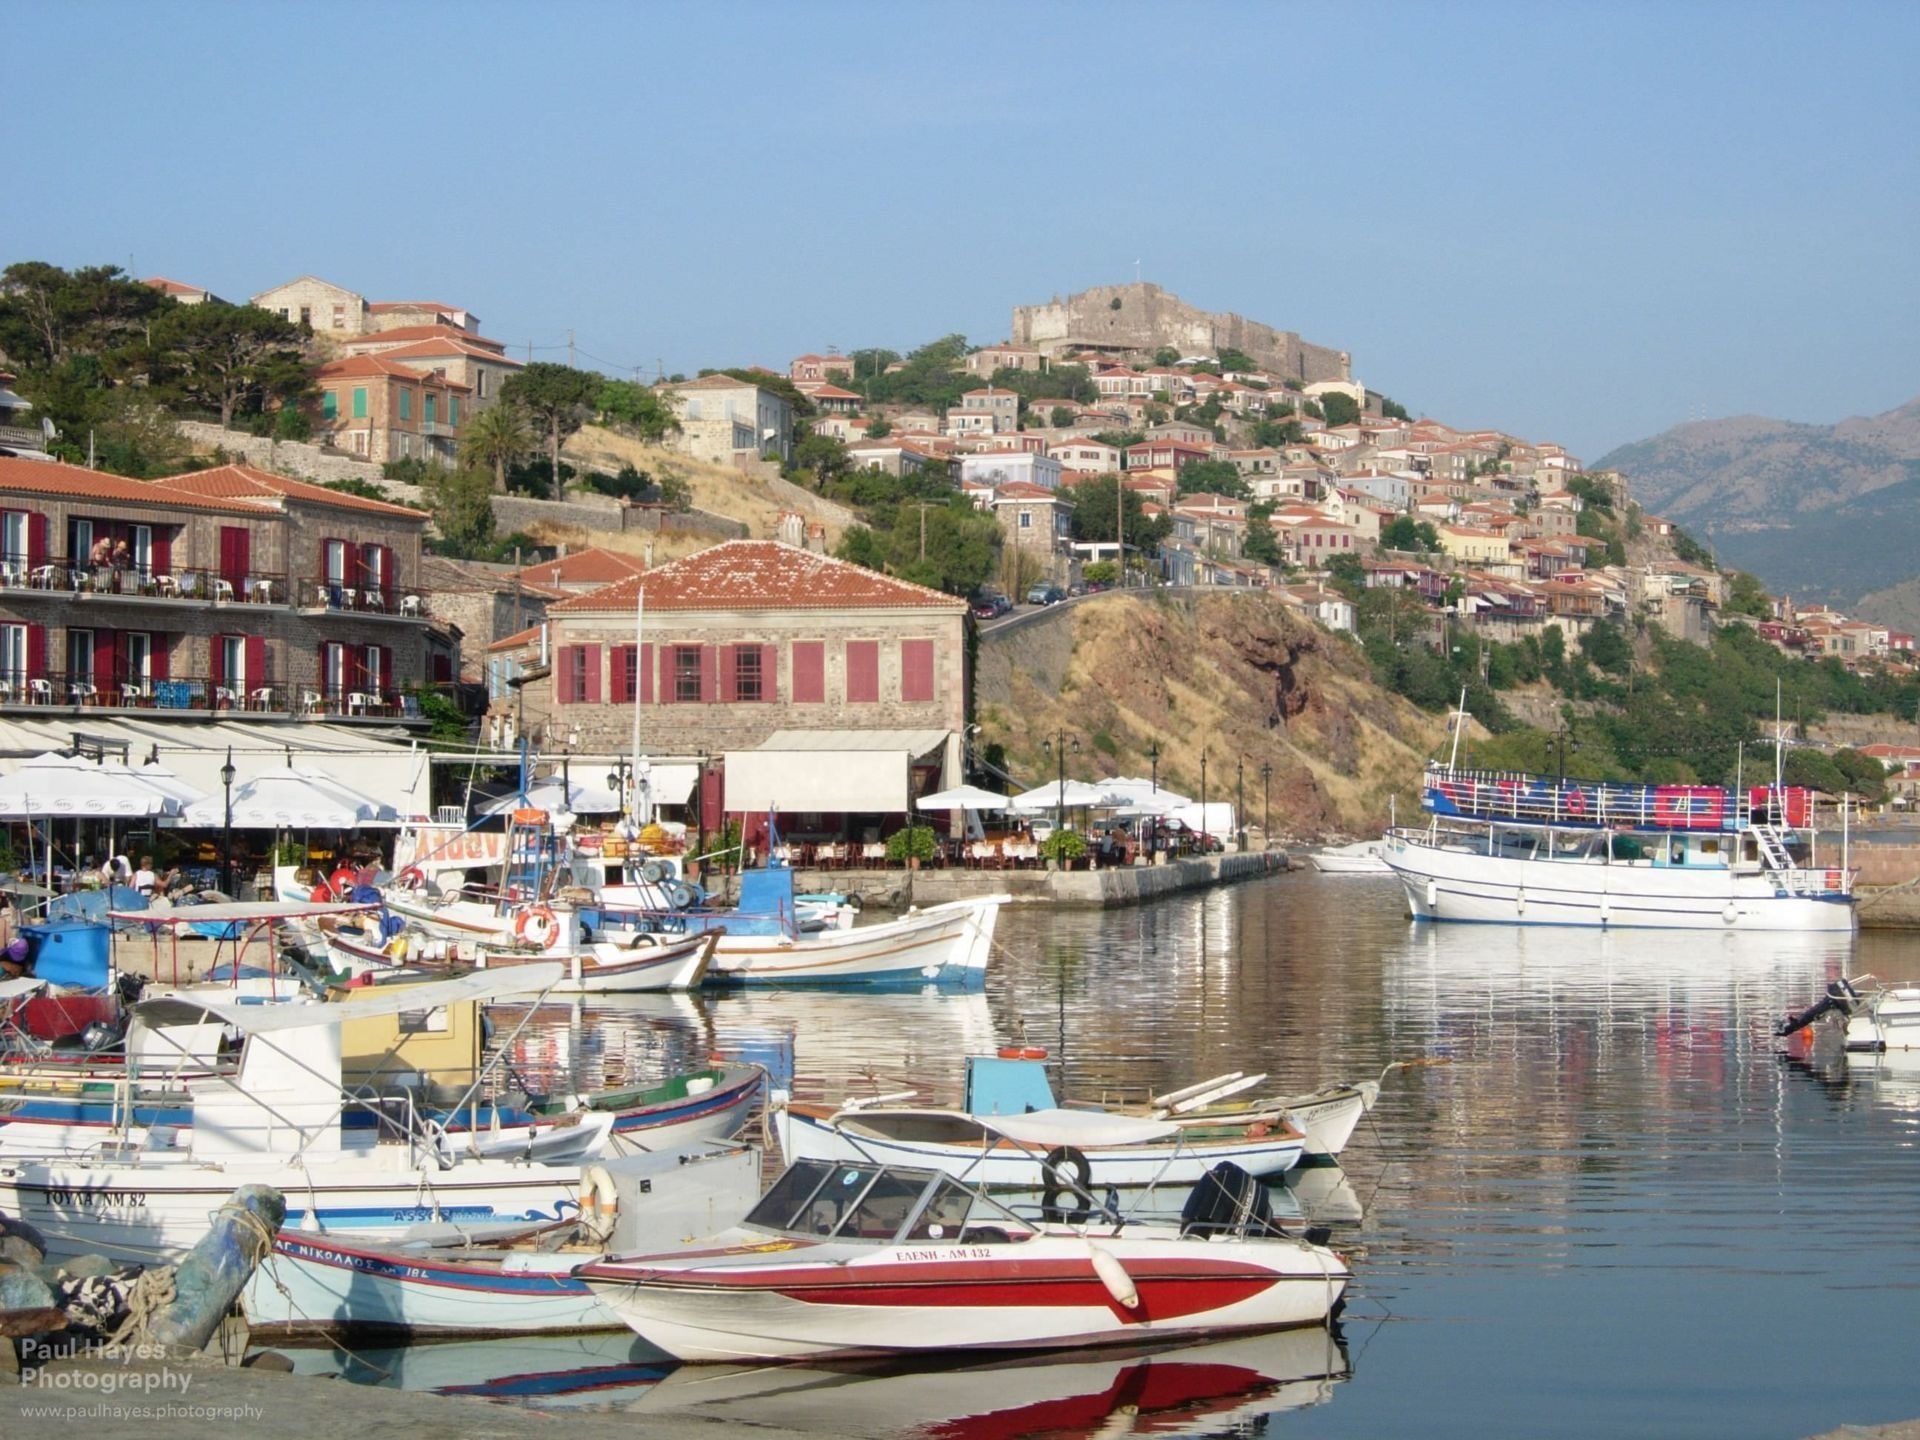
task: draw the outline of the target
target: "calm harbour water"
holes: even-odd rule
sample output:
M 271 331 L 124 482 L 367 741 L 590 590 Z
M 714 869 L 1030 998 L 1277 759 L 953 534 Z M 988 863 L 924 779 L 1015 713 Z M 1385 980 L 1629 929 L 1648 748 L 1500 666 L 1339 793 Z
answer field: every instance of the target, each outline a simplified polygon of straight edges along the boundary
M 1826 1053 L 1790 1059 L 1769 1036 L 1771 1023 L 1841 973 L 1920 978 L 1920 945 L 1896 935 L 1831 938 L 1411 926 L 1392 880 L 1303 872 L 1116 912 L 1008 911 L 999 933 L 1006 952 L 983 995 L 771 993 L 632 1000 L 541 1012 L 514 1047 L 523 1068 L 593 1084 L 646 1076 L 791 1030 L 802 1099 L 913 1089 L 932 1100 L 958 1099 L 962 1059 L 1014 1036 L 1051 1048 L 1073 1096 L 1171 1088 L 1227 1070 L 1267 1071 L 1279 1090 L 1367 1076 L 1398 1059 L 1445 1062 L 1397 1071 L 1346 1155 L 1345 1182 L 1301 1191 L 1301 1207 L 1339 1222 L 1337 1243 L 1364 1245 L 1337 1351 L 1321 1335 L 1259 1338 L 1138 1360 L 1081 1356 L 963 1372 L 921 1371 L 851 1379 L 821 1371 L 661 1374 L 624 1337 L 393 1350 L 374 1357 L 407 1387 L 481 1386 L 481 1392 L 667 1414 L 694 1402 L 711 1414 L 835 1434 L 1280 1433 L 1302 1436 L 1807 1436 L 1837 1425 L 1920 1417 L 1913 1324 L 1920 1307 L 1920 1234 L 1909 1218 L 1920 1180 L 1920 1074 Z M 556 1372 L 601 1379 L 571 1387 L 502 1381 Z

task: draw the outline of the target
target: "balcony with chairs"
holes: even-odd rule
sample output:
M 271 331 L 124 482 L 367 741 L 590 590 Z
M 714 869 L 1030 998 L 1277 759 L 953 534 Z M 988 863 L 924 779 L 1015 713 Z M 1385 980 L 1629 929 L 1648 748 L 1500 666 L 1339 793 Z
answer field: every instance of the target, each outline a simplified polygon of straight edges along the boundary
M 311 615 L 341 614 L 355 617 L 424 623 L 431 616 L 426 594 L 418 587 L 384 583 L 363 577 L 354 582 L 313 579 L 298 579 L 296 605 L 301 613 Z
M 237 605 L 286 607 L 292 602 L 288 579 L 283 573 L 255 571 L 228 575 L 203 567 L 178 568 L 165 572 L 143 567 L 96 566 L 60 557 L 46 557 L 33 564 L 20 557 L 0 557 L 0 596 L 11 602 L 64 600 L 91 604 L 128 602 L 148 606 L 190 606 Z
M 426 723 L 415 687 L 366 686 L 335 691 L 301 683 L 229 681 L 206 675 L 173 675 L 163 679 L 111 676 L 103 672 L 51 671 L 31 676 L 0 671 L 0 712 L 40 711 L 106 715 L 114 713 L 145 719 L 231 718 L 270 721 L 367 721 L 385 724 Z

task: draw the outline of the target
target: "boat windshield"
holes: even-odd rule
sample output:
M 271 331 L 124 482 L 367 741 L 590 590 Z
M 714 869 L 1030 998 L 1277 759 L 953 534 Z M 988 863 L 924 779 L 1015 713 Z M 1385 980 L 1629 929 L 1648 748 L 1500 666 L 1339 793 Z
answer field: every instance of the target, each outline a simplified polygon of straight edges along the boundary
M 960 1239 L 974 1218 L 990 1219 L 999 1234 L 1027 1229 L 999 1206 L 939 1172 L 855 1162 L 807 1161 L 792 1164 L 745 1220 L 749 1225 L 819 1238 L 875 1241 Z

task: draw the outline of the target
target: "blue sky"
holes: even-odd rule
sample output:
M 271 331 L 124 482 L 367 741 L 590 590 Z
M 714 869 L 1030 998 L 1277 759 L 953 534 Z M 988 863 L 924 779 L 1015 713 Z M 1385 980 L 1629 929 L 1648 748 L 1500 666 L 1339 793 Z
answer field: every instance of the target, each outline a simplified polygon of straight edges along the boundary
M 430 298 L 475 308 L 491 336 L 563 360 L 568 329 L 605 368 L 769 363 L 827 345 L 909 347 L 957 329 L 979 343 L 1004 337 L 1010 306 L 1142 274 L 1199 305 L 1239 312 L 1353 353 L 1359 378 L 1429 415 L 1567 443 L 1585 458 L 1691 417 L 1753 412 L 1824 422 L 1915 397 L 1920 215 L 1920 6 L 1908 4 L 943 4 L 273 4 L 41 3 L 12 6 L 0 258 L 131 264 L 237 297 L 310 271 L 379 298 Z

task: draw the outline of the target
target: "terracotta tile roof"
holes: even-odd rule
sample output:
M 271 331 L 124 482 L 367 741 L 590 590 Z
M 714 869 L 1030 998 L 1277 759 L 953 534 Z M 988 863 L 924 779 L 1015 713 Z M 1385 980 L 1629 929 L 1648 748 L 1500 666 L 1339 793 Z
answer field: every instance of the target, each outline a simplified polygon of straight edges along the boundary
M 155 276 L 145 279 L 142 283 L 170 295 L 199 295 L 208 293 L 204 287 L 191 285 L 161 276 Z
M 1009 481 L 998 486 L 998 497 L 1004 500 L 1039 501 L 1057 502 L 1062 498 L 1053 491 L 1033 483 L 1025 481 Z
M 517 368 L 523 368 L 522 362 L 513 359 L 502 352 L 488 349 L 483 346 L 449 337 L 413 342 L 380 352 L 382 358 L 403 361 L 412 358 L 428 358 L 459 354 Z
M 174 505 L 197 510 L 216 510 L 230 513 L 257 510 L 259 506 L 222 498 L 175 494 L 153 484 L 62 463 L 0 456 L 0 492 L 151 505 Z
M 489 652 L 503 651 L 514 649 L 537 642 L 546 622 L 541 622 L 514 634 L 502 637 L 490 643 L 487 648 Z
M 354 495 L 244 465 L 227 465 L 152 481 L 150 487 L 166 493 L 197 497 L 201 499 L 239 501 L 260 508 L 281 509 L 277 502 L 284 499 L 423 522 L 429 518 L 425 511 Z
M 380 313 L 409 309 L 430 310 L 446 313 L 464 313 L 464 307 L 450 306 L 440 301 L 413 301 L 370 302 L 367 307 L 371 312 Z
M 820 384 L 810 392 L 814 399 L 845 399 L 858 400 L 862 398 L 856 392 L 852 392 L 830 384 Z
M 386 345 L 406 344 L 425 340 L 456 340 L 498 352 L 504 352 L 504 343 L 484 337 L 454 326 L 438 324 L 419 324 L 373 332 L 341 341 L 344 350 L 355 351 Z
M 967 606 L 965 600 L 776 541 L 731 540 L 554 606 L 553 614 L 631 613 L 643 592 L 649 609 L 684 611 L 903 608 L 962 613 Z
M 601 547 L 593 547 L 524 567 L 518 572 L 524 581 L 535 584 L 556 586 L 607 585 L 640 573 L 646 568 L 639 560 Z
M 326 363 L 313 372 L 318 379 L 369 377 L 396 378 L 450 390 L 466 392 L 470 387 L 388 358 L 384 355 L 360 355 Z

